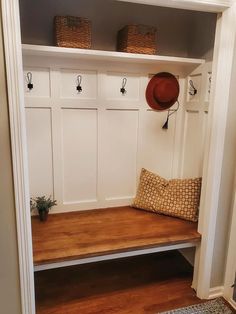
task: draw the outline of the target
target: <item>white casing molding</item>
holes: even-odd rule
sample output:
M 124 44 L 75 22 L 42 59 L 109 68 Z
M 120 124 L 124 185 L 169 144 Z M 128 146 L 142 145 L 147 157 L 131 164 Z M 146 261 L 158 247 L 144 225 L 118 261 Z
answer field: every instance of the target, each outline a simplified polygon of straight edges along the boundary
M 235 301 L 233 301 L 233 291 L 232 284 L 234 283 L 236 272 L 236 247 L 235 243 L 236 233 L 236 193 L 235 196 L 233 206 L 233 212 L 231 228 L 230 235 L 229 246 L 227 260 L 226 265 L 226 269 L 224 287 L 224 297 L 230 302 L 234 302 L 235 304 Z
M 218 297 L 222 297 L 223 296 L 223 292 L 224 288 L 223 286 L 216 286 L 218 287 L 210 288 L 209 296 L 208 299 L 213 299 Z
M 234 300 L 230 300 L 228 301 L 231 306 L 236 310 L 236 302 Z
M 34 286 L 33 265 L 32 249 L 31 224 L 29 202 L 29 189 L 27 165 L 26 140 L 24 108 L 24 97 L 22 80 L 23 74 L 22 60 L 21 43 L 20 29 L 19 8 L 17 0 L 2 0 L 2 13 L 4 40 L 5 55 L 7 76 L 8 96 L 11 135 L 12 155 L 16 214 L 17 225 L 18 245 L 20 279 L 22 312 L 24 314 L 35 314 Z
M 201 199 L 200 210 L 199 232 L 203 235 L 199 255 L 199 262 L 197 292 L 198 297 L 203 298 L 208 298 L 210 293 L 210 287 L 213 259 L 214 247 L 214 243 L 216 228 L 217 213 L 219 198 L 224 146 L 225 133 L 229 100 L 229 96 L 233 61 L 235 36 L 236 36 L 236 2 L 232 7 L 223 12 L 221 16 L 218 16 L 216 34 L 215 49 L 213 62 L 212 90 L 209 111 L 209 120 L 207 133 L 205 158 L 204 163 L 202 195 Z

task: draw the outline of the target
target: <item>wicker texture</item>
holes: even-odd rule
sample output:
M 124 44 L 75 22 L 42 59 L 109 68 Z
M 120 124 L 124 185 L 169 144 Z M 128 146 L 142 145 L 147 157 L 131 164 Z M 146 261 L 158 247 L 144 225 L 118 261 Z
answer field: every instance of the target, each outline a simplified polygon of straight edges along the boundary
M 117 50 L 121 52 L 137 53 L 146 54 L 155 54 L 157 53 L 156 44 L 156 29 L 157 28 L 144 25 L 127 25 L 118 32 L 117 39 Z
M 140 177 L 140 181 L 136 196 L 132 205 L 134 207 L 170 216 L 176 217 L 195 222 L 198 220 L 198 209 L 200 200 L 201 186 L 201 178 L 187 179 L 177 179 L 167 180 L 145 169 L 142 169 Z
M 67 16 L 56 16 L 54 19 L 55 27 L 56 45 L 60 47 L 80 48 L 89 49 L 91 48 L 91 23 L 88 19 L 79 17 Z

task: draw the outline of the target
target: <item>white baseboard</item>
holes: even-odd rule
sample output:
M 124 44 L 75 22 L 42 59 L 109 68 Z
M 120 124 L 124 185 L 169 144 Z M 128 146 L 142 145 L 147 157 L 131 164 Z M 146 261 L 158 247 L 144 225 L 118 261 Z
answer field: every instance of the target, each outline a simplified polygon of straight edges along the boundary
M 230 299 L 229 301 L 228 299 L 229 304 L 236 310 L 236 302 L 234 300 Z
M 209 295 L 208 299 L 212 299 L 223 296 L 223 292 L 224 288 L 223 286 L 218 286 L 216 287 L 210 288 Z

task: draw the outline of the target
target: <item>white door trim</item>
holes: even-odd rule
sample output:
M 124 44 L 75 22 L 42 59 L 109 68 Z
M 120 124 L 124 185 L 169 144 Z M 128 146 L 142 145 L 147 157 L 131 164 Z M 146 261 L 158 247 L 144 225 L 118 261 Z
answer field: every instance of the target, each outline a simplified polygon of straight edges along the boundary
M 218 16 L 215 44 L 216 48 L 214 52 L 212 78 L 212 90 L 209 109 L 209 119 L 204 160 L 203 182 L 201 202 L 200 207 L 200 213 L 199 230 L 202 234 L 202 238 L 199 259 L 197 294 L 200 298 L 208 298 L 210 293 L 210 288 L 215 239 L 217 215 L 219 200 L 222 166 L 224 154 L 224 145 L 229 99 L 234 52 L 234 46 L 236 34 L 236 2 L 232 7 L 223 12 L 221 16 Z
M 32 250 L 31 221 L 30 216 L 29 193 L 28 170 L 25 124 L 24 104 L 23 77 L 22 57 L 21 46 L 20 25 L 18 0 L 2 0 L 2 14 L 4 42 L 7 79 L 8 99 L 12 154 L 13 173 L 15 197 L 16 219 L 17 227 L 18 249 L 21 293 L 22 314 L 35 314 L 34 284 L 34 276 Z
M 29 191 L 27 154 L 24 109 L 22 61 L 19 10 L 18 0 L 2 0 L 2 9 L 4 40 L 6 59 L 9 107 L 12 149 L 13 168 L 17 224 L 17 228 L 19 252 L 19 261 L 21 288 L 22 306 L 22 313 L 27 314 L 35 314 L 34 286 L 33 267 L 31 232 L 31 224 L 29 206 Z M 213 68 L 215 75 L 213 86 L 215 93 L 215 97 L 211 101 L 214 107 L 210 114 L 211 121 L 208 133 L 208 140 L 207 150 L 205 156 L 205 163 L 204 186 L 206 193 L 202 200 L 201 208 L 202 206 L 201 224 L 200 228 L 203 233 L 203 238 L 200 253 L 198 280 L 197 287 L 199 297 L 208 297 L 210 292 L 211 266 L 213 255 L 217 210 L 223 154 L 225 129 L 232 62 L 233 46 L 235 31 L 233 17 L 236 21 L 235 14 L 235 5 L 224 12 L 222 18 L 218 22 L 217 48 Z M 225 46 L 225 39 L 231 40 L 226 50 Z M 173 7 L 178 7 L 178 4 L 184 1 L 176 1 Z M 188 3 L 196 4 L 195 0 L 189 0 Z M 225 30 L 226 34 L 222 35 L 221 30 Z M 225 106 L 222 106 L 222 98 L 224 101 Z
M 225 276 L 224 289 L 223 293 L 225 298 L 230 302 L 234 303 L 235 306 L 235 301 L 233 301 L 233 290 L 235 290 L 231 287 L 234 281 L 236 273 L 236 246 L 235 242 L 236 234 L 236 192 L 235 190 L 235 195 L 233 205 L 232 224 L 231 222 L 230 236 L 229 243 L 227 260 L 226 265 L 226 272 Z

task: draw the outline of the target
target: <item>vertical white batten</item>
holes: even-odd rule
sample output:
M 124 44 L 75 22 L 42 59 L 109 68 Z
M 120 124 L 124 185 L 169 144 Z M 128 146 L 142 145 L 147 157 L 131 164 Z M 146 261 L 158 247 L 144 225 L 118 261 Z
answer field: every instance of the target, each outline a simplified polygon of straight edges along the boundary
M 225 132 L 226 127 L 230 88 L 234 49 L 234 44 L 236 32 L 236 2 L 232 7 L 223 12 L 221 16 L 218 16 L 216 35 L 215 49 L 213 61 L 213 89 L 211 94 L 209 114 L 209 122 L 207 133 L 207 146 L 208 150 L 205 153 L 203 179 L 203 193 L 200 206 L 200 215 L 199 230 L 202 234 L 202 239 L 200 253 L 197 293 L 198 297 L 203 298 L 208 298 L 210 293 L 210 287 L 214 249 L 214 245 L 219 197 L 224 146 Z
M 2 0 L 2 13 L 4 40 L 7 80 L 8 96 L 11 136 L 12 155 L 15 199 L 18 245 L 21 296 L 22 310 L 22 314 L 35 314 L 34 284 L 32 247 L 31 224 L 29 202 L 29 188 L 27 162 L 25 122 L 24 105 L 24 96 L 22 80 L 23 75 L 21 43 L 20 28 L 19 5 L 17 0 Z

